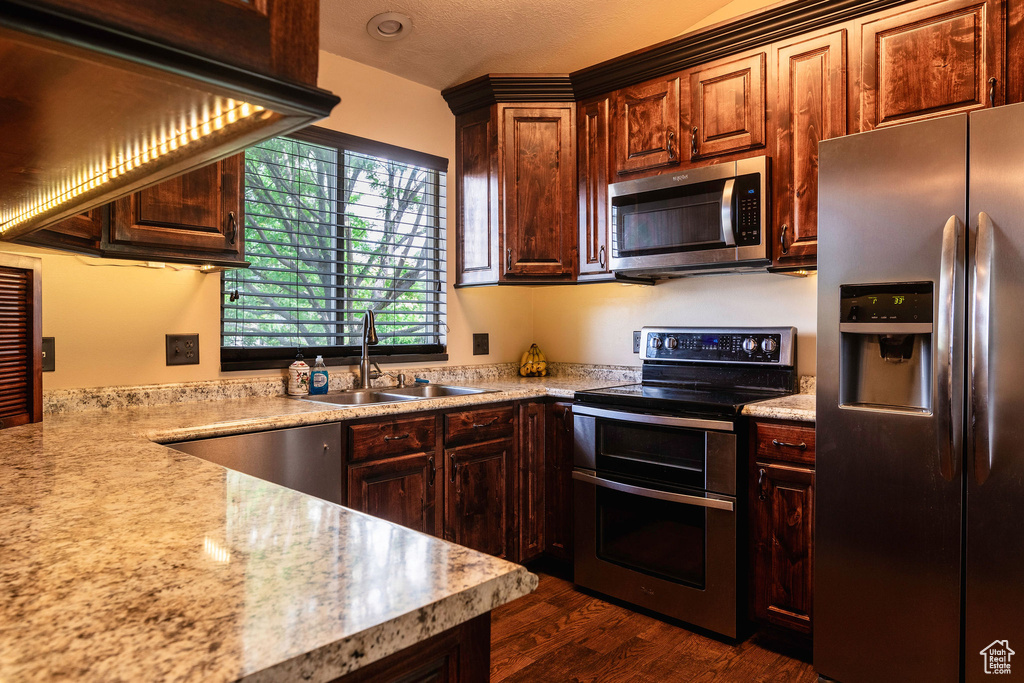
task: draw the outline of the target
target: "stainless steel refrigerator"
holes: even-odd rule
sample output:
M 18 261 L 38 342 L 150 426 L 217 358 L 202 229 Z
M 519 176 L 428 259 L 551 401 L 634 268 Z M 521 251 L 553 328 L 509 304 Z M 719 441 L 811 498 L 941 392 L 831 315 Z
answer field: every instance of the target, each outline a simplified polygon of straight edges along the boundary
M 893 127 L 822 142 L 819 149 L 819 204 L 816 511 L 814 586 L 814 665 L 820 675 L 846 683 L 890 681 L 957 681 L 1024 680 L 1024 105 L 1014 105 Z

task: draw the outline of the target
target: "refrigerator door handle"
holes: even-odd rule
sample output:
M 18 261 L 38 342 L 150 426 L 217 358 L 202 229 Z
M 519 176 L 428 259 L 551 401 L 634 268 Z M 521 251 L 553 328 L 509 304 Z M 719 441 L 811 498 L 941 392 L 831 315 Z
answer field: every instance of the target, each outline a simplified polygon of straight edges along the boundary
M 956 275 L 963 259 L 961 220 L 954 214 L 947 221 L 943 230 L 939 287 L 938 296 L 940 308 L 937 324 L 937 407 L 936 414 L 938 419 L 937 442 L 940 475 L 947 481 L 953 481 L 955 472 L 954 461 L 955 444 L 954 385 L 953 375 L 956 320 Z
M 973 288 L 974 300 L 972 309 L 971 338 L 971 386 L 969 400 L 971 415 L 970 423 L 972 432 L 974 476 L 978 485 L 983 485 L 991 473 L 992 463 L 989 399 L 990 381 L 990 334 L 992 295 L 992 270 L 994 255 L 994 225 L 987 213 L 980 211 L 975 258 L 973 268 Z

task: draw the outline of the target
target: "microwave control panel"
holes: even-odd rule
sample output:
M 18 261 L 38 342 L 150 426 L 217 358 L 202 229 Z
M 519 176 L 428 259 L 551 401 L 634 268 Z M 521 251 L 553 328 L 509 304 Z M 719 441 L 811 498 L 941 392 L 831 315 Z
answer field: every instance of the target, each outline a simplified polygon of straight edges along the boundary
M 749 246 L 761 244 L 761 216 L 762 210 L 760 192 L 760 178 L 758 174 L 741 175 L 735 179 L 734 193 L 736 197 L 734 204 L 737 215 L 735 222 L 735 239 L 737 246 Z
M 645 360 L 688 362 L 718 362 L 780 364 L 791 364 L 792 335 L 789 329 L 705 330 L 693 331 L 683 328 L 675 330 L 665 329 L 644 329 L 642 355 Z

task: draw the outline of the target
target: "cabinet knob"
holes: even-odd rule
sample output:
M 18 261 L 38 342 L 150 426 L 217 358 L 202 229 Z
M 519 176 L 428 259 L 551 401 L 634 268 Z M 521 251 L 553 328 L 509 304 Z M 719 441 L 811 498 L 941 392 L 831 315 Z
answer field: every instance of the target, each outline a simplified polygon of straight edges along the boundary
M 228 215 L 227 236 L 231 245 L 235 245 L 238 229 L 237 220 L 235 214 L 232 210 Z

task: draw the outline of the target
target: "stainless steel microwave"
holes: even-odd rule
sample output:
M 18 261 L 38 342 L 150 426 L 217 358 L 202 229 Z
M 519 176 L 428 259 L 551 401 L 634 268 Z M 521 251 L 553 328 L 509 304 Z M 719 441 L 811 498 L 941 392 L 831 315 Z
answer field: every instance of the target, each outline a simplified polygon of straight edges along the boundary
M 762 156 L 616 183 L 609 186 L 609 224 L 611 232 L 611 270 L 627 276 L 676 277 L 707 272 L 763 270 L 770 264 L 768 226 L 768 157 Z

